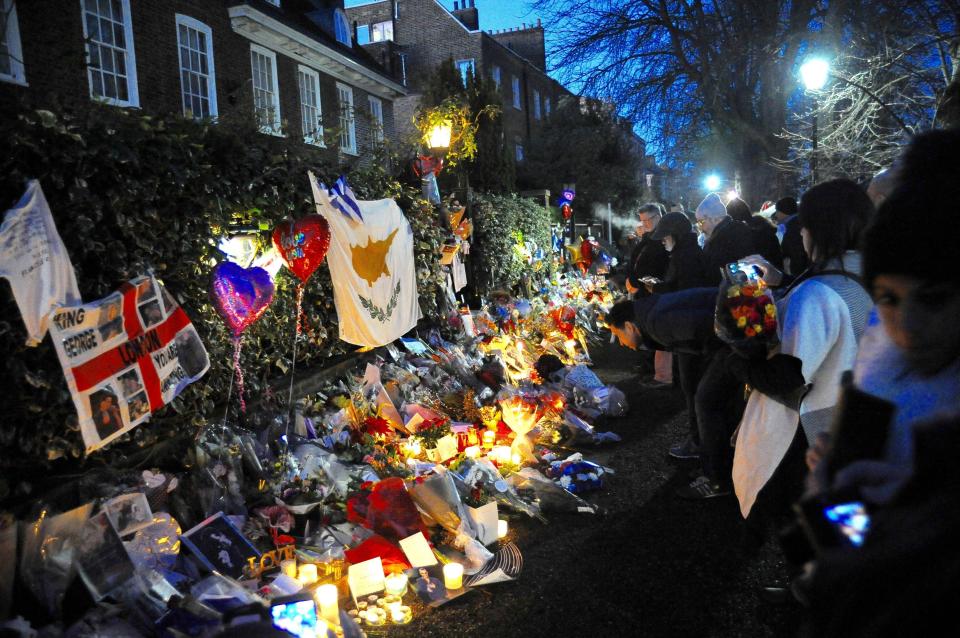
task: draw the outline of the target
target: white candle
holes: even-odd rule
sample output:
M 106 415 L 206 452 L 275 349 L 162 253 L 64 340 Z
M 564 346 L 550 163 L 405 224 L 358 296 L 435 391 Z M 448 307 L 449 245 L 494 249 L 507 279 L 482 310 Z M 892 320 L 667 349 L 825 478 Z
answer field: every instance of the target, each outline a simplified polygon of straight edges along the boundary
M 296 560 L 292 559 L 283 560 L 280 564 L 281 572 L 291 578 L 297 578 L 298 571 L 297 570 L 297 564 Z
M 339 625 L 338 592 L 337 586 L 333 584 L 324 584 L 317 588 L 315 595 L 315 600 L 320 608 L 320 616 L 327 622 L 335 625 Z
M 314 564 L 304 564 L 299 566 L 297 578 L 302 585 L 309 585 L 317 582 L 318 576 L 317 566 Z
M 462 587 L 463 567 L 460 563 L 449 563 L 443 566 L 443 570 L 445 587 L 450 590 L 460 589 Z
M 473 445 L 465 448 L 464 453 L 466 457 L 473 459 L 479 458 L 481 454 L 481 448 L 477 445 Z
M 408 579 L 407 575 L 402 573 L 391 573 L 385 577 L 385 589 L 387 594 L 397 596 L 401 596 L 406 593 L 407 589 Z
M 508 463 L 511 459 L 511 448 L 508 446 L 496 446 L 490 451 L 489 456 L 492 461 L 499 463 Z
M 509 527 L 508 525 L 508 521 L 499 518 L 498 523 L 498 538 L 503 539 L 507 535 Z

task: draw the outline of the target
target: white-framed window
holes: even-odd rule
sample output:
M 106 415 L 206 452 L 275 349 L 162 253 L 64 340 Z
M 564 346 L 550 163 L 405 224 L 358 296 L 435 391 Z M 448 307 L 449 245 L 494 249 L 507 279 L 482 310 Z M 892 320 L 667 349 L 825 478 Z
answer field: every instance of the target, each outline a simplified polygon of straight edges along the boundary
M 206 25 L 191 17 L 176 13 L 175 18 L 176 23 L 179 55 L 182 103 L 184 116 L 198 119 L 207 118 L 214 118 L 218 115 L 212 35 L 212 30 Z
M 88 78 L 91 97 L 113 105 L 139 107 L 139 101 L 132 24 L 129 0 L 81 0 L 83 33 L 85 44 Z
M 353 95 L 353 91 L 352 87 L 339 83 L 336 84 L 339 103 L 340 147 L 341 152 L 352 154 L 357 154 L 357 149 L 355 125 L 355 117 Z
M 551 113 L 551 98 L 547 95 L 544 99 L 544 111 L 546 116 L 549 116 Z
M 304 143 L 320 146 L 324 146 L 322 119 L 322 112 L 319 75 L 317 71 L 298 64 L 298 80 L 301 110 L 301 123 Z
M 498 91 L 500 90 L 501 84 L 502 72 L 500 66 L 493 66 L 491 70 L 491 76 L 495 84 Z
M 371 43 L 370 34 L 370 25 L 358 25 L 357 28 L 356 39 L 358 44 L 363 45 Z
M 464 87 L 467 85 L 467 79 L 469 74 L 475 74 L 474 59 L 462 59 L 456 61 L 455 65 L 460 74 Z
M 535 119 L 541 119 L 541 96 L 539 90 L 534 90 L 533 95 L 534 99 L 533 100 L 534 115 Z
M 334 21 L 335 39 L 339 42 L 349 47 L 352 47 L 352 42 L 350 28 L 345 12 L 339 8 L 334 11 Z
M 272 51 L 255 44 L 251 44 L 251 61 L 252 79 L 255 114 L 261 132 L 276 135 L 281 135 L 281 121 L 277 75 L 276 54 Z
M 520 85 L 520 79 L 516 76 L 512 76 L 512 103 L 513 107 L 519 110 L 522 110 L 521 102 Z
M 371 119 L 371 124 L 373 128 L 373 136 L 375 141 L 379 143 L 384 141 L 384 122 L 382 101 L 378 98 L 374 96 L 368 96 L 368 102 Z
M 372 42 L 393 41 L 394 37 L 393 30 L 393 20 L 372 24 Z
M 0 81 L 10 82 L 26 86 L 25 71 L 18 23 L 16 11 L 16 3 L 12 0 L 0 0 L 0 39 Z
M 525 157 L 524 153 L 524 149 L 523 145 L 519 143 L 515 145 L 515 158 L 517 163 L 523 162 Z

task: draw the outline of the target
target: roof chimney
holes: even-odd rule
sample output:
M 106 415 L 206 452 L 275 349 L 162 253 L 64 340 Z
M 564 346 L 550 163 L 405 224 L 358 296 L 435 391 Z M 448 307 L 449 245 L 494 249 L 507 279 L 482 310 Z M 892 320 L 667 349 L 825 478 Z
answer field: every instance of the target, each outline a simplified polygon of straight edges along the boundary
M 454 11 L 458 11 L 459 9 L 459 5 L 458 0 L 454 0 Z
M 479 20 L 478 11 L 474 5 L 473 0 L 454 0 L 453 8 L 453 14 L 468 30 L 475 31 L 479 29 Z

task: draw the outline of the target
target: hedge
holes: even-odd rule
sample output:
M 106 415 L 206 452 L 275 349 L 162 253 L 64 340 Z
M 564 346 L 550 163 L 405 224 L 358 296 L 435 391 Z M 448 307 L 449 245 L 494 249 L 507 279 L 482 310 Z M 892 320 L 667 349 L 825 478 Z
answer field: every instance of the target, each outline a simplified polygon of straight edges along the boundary
M 164 439 L 193 434 L 210 419 L 221 419 L 213 407 L 223 401 L 231 370 L 231 339 L 208 300 L 209 271 L 219 256 L 216 240 L 232 225 L 271 228 L 284 217 L 299 217 L 314 211 L 306 171 L 310 168 L 331 182 L 338 175 L 329 157 L 298 142 L 259 134 L 251 121 L 196 122 L 177 117 L 157 117 L 93 104 L 88 109 L 73 113 L 18 110 L 2 114 L 0 128 L 7 150 L 0 162 L 0 201 L 11 206 L 22 193 L 28 179 L 39 179 L 74 265 L 83 300 L 101 299 L 127 280 L 152 269 L 187 311 L 207 347 L 212 365 L 205 378 L 189 387 L 173 404 L 113 445 L 84 459 L 76 415 L 54 350 L 48 338 L 37 348 L 25 347 L 26 332 L 8 285 L 0 285 L 0 351 L 4 354 L 0 377 L 0 499 L 26 494 L 31 476 L 120 464 L 129 456 Z M 444 231 L 436 226 L 437 212 L 410 186 L 398 182 L 377 158 L 347 176 L 361 198 L 395 197 L 408 216 L 416 234 L 415 249 L 423 313 L 435 317 L 442 278 L 438 263 Z M 275 301 L 262 319 L 245 333 L 242 361 L 248 394 L 256 396 L 269 380 L 289 371 L 294 321 L 294 278 L 284 269 L 278 277 Z M 297 368 L 318 364 L 350 347 L 337 339 L 337 324 L 328 269 L 321 266 L 307 285 L 304 304 L 311 330 L 298 352 Z

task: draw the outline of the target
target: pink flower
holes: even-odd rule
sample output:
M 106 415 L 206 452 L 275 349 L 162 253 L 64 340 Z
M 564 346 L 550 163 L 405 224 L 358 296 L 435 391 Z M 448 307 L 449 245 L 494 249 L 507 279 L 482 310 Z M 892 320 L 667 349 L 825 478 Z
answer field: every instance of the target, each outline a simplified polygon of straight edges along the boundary
M 267 520 L 268 525 L 272 528 L 279 529 L 288 533 L 295 523 L 294 517 L 283 505 L 275 505 L 261 508 L 256 513 L 261 517 Z

